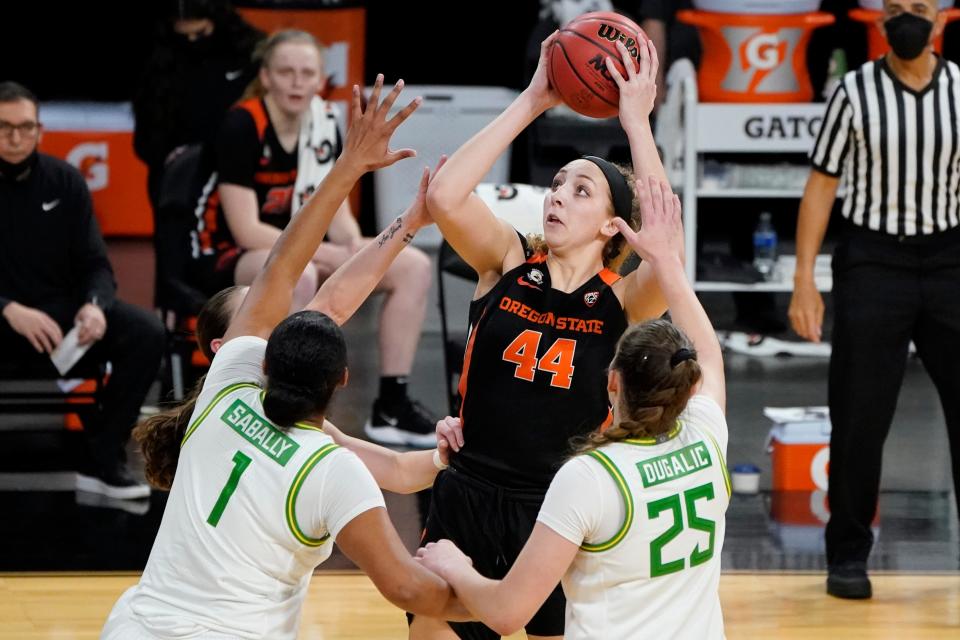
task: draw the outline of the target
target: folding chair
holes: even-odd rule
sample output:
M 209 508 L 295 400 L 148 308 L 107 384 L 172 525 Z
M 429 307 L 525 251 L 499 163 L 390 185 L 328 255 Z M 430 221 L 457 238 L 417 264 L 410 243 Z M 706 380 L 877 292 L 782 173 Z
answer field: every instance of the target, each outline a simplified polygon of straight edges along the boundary
M 76 414 L 85 415 L 99 409 L 106 375 L 106 362 L 92 363 L 78 371 L 72 371 L 70 381 L 81 380 L 90 384 L 69 384 L 67 379 L 51 367 L 39 367 L 5 361 L 0 367 L 0 414 Z M 58 383 L 62 384 L 66 391 Z
M 156 272 L 155 303 L 167 332 L 168 343 L 166 353 L 162 397 L 171 392 L 175 400 L 182 400 L 186 390 L 208 364 L 197 348 L 194 335 L 196 316 L 209 297 L 192 278 L 191 233 L 195 230 L 197 198 L 212 175 L 210 158 L 206 149 L 201 145 L 192 145 L 170 162 L 165 169 L 158 206 L 155 211 L 155 242 Z

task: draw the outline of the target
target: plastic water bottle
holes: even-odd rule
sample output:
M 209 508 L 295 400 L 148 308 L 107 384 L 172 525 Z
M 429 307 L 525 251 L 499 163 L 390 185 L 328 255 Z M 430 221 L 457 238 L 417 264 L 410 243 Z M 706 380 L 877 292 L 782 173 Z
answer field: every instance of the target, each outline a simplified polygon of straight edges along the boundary
M 771 280 L 774 275 L 774 269 L 776 264 L 778 239 L 777 234 L 772 224 L 772 215 L 768 212 L 763 212 L 753 235 L 754 256 L 753 265 L 758 270 L 765 280 Z
M 831 57 L 828 63 L 827 76 L 823 90 L 823 96 L 827 101 L 832 96 L 836 87 L 848 70 L 848 65 L 845 50 L 837 48 L 832 51 Z

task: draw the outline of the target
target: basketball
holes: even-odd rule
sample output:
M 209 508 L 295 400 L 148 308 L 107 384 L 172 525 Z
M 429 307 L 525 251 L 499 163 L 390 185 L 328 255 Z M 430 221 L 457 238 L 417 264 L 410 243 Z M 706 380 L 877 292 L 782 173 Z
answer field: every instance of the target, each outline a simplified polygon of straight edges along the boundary
M 619 90 L 606 67 L 605 59 L 608 55 L 624 78 L 627 74 L 616 46 L 618 40 L 623 42 L 638 68 L 638 42 L 648 38 L 636 23 L 622 15 L 610 12 L 591 12 L 578 17 L 563 27 L 550 53 L 548 72 L 549 81 L 567 105 L 580 114 L 596 118 L 608 118 L 618 114 Z

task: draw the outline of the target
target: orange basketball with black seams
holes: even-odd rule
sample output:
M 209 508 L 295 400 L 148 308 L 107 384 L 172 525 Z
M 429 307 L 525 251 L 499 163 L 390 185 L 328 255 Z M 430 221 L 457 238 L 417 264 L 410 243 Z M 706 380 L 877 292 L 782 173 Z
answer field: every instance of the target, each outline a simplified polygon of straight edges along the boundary
M 609 12 L 591 12 L 578 17 L 563 27 L 550 52 L 548 78 L 565 103 L 576 112 L 593 118 L 608 118 L 618 114 L 619 90 L 606 67 L 605 58 L 609 56 L 622 76 L 626 79 L 627 73 L 616 45 L 617 40 L 623 42 L 634 62 L 634 68 L 639 69 L 637 43 L 648 40 L 646 35 L 635 22 L 620 14 Z

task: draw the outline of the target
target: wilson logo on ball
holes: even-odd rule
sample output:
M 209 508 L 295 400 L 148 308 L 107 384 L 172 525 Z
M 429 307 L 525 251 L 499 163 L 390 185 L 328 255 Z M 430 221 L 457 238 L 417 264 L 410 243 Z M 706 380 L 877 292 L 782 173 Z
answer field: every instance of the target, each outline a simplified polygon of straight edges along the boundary
M 607 118 L 617 115 L 619 107 L 619 90 L 607 66 L 607 57 L 611 60 L 614 68 L 624 77 L 628 75 L 625 63 L 638 70 L 638 60 L 641 43 L 647 40 L 646 36 L 634 22 L 624 16 L 609 12 L 591 12 L 583 15 L 563 26 L 550 51 L 547 69 L 549 82 L 566 104 L 575 111 L 584 115 L 597 118 Z M 622 42 L 628 51 L 624 57 L 616 47 L 616 42 Z
M 607 40 L 615 44 L 618 41 L 622 42 L 630 55 L 635 59 L 639 57 L 639 51 L 637 45 L 637 41 L 635 38 L 623 33 L 613 25 L 605 24 L 601 24 L 598 29 L 597 34 L 598 38 Z

